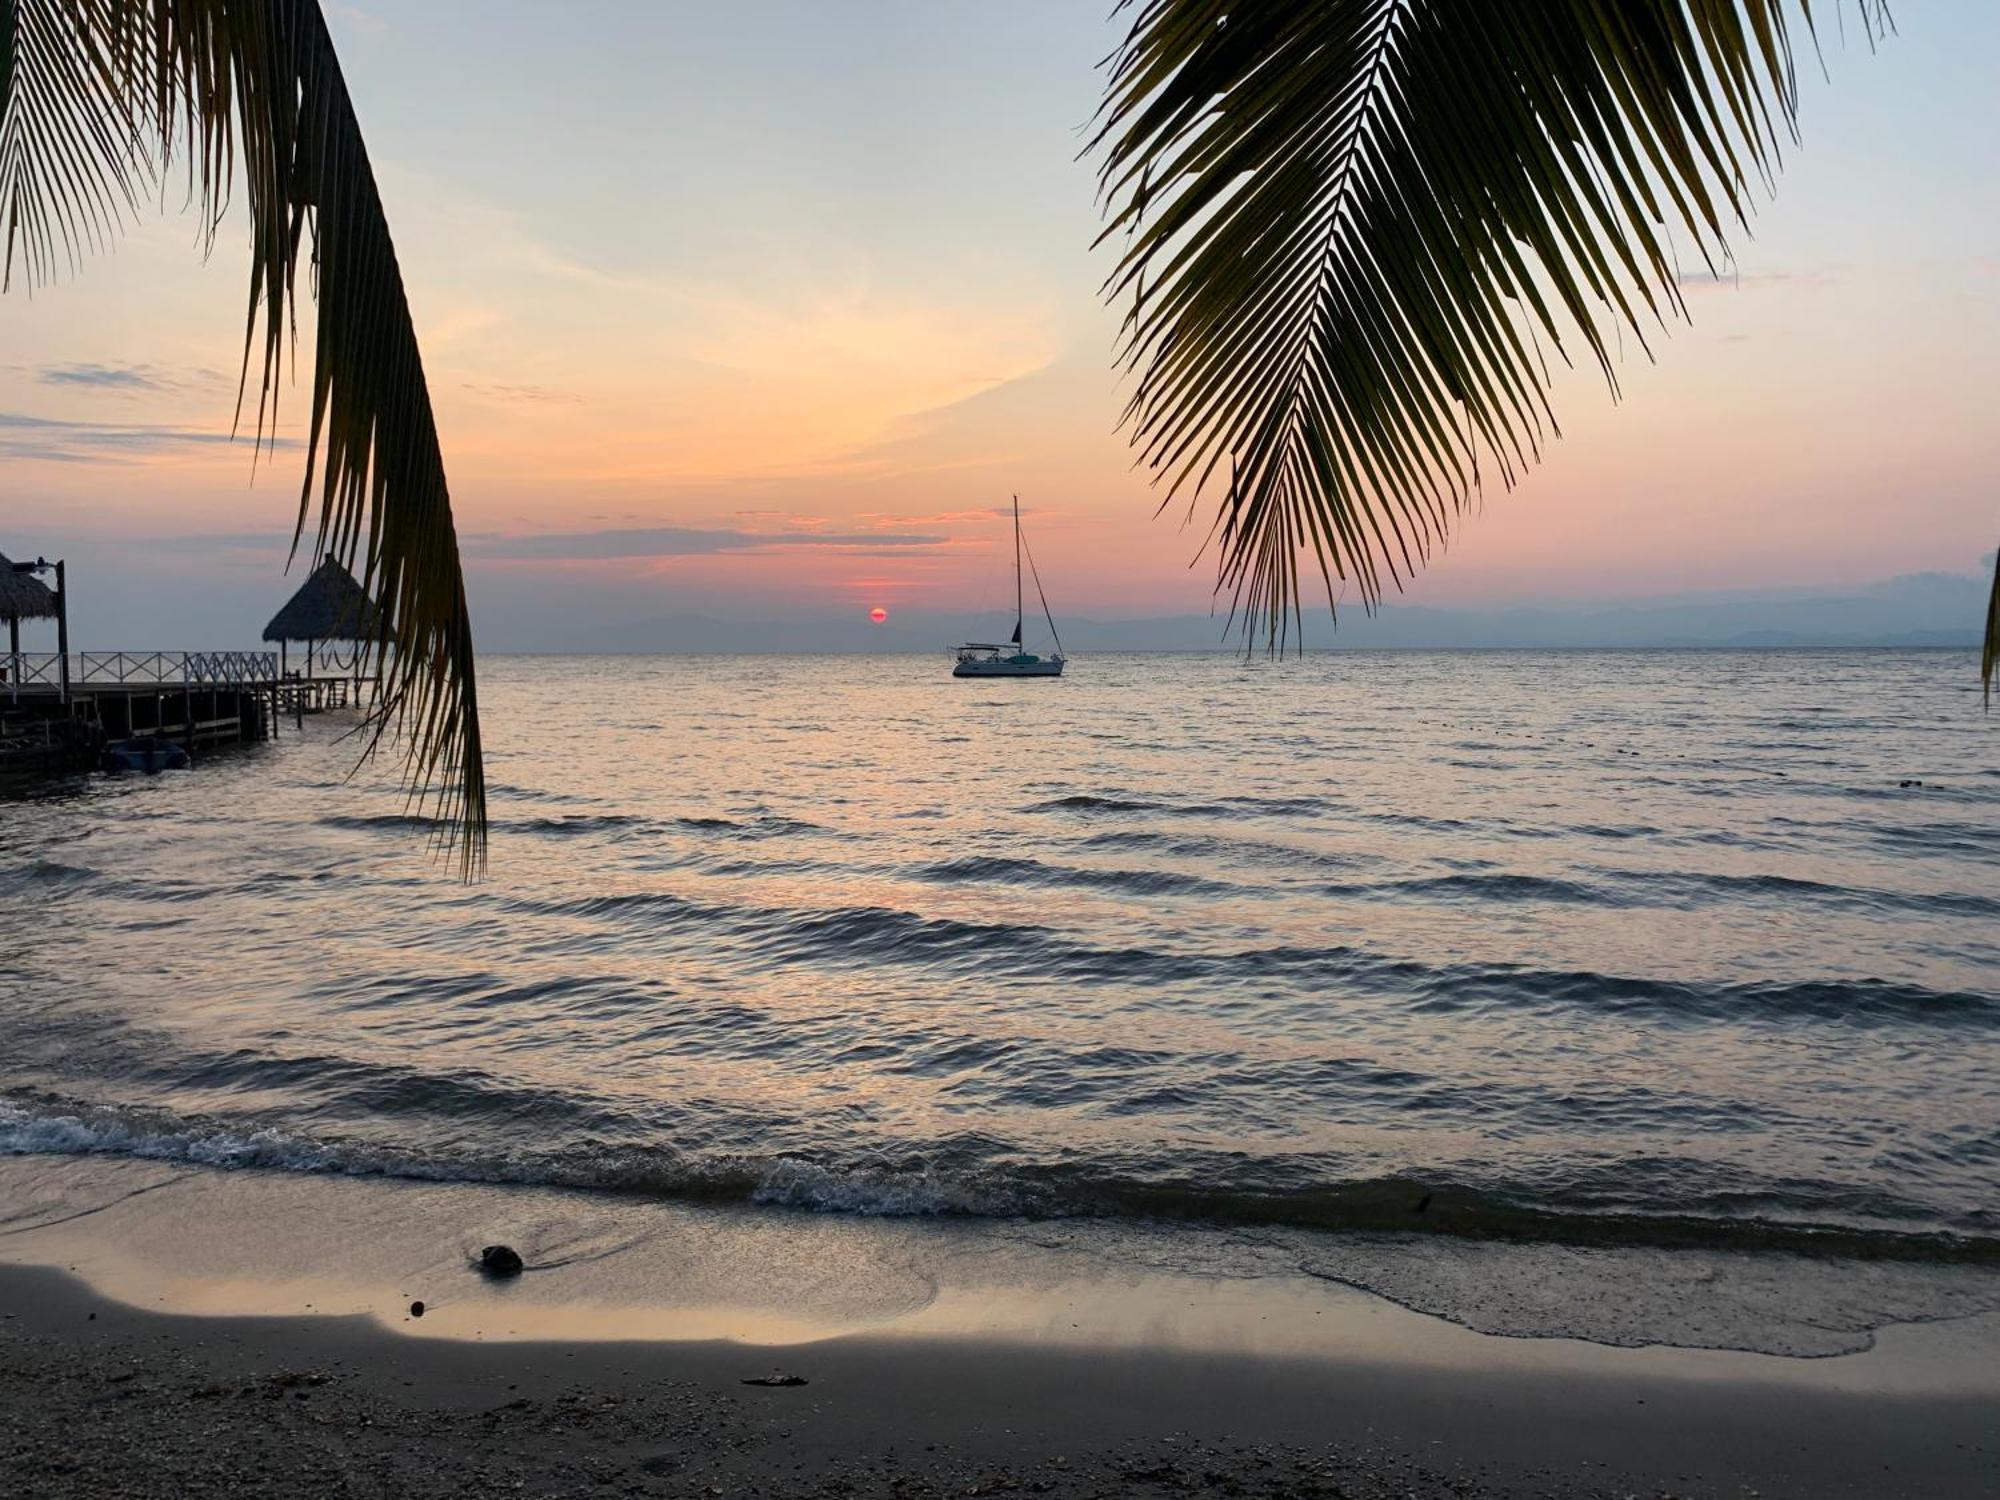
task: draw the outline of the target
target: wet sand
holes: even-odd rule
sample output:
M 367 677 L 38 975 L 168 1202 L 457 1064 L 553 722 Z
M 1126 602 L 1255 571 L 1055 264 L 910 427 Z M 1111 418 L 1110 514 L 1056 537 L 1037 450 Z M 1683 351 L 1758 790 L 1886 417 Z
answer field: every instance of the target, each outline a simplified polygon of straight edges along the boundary
M 1002 1242 L 987 1228 L 625 1205 L 585 1196 L 17 1157 L 0 1170 L 0 1495 L 1031 1495 L 1956 1497 L 2000 1492 L 2000 1317 L 1981 1315 L 1879 1328 L 1861 1352 L 1819 1358 L 1485 1335 L 1337 1283 L 1285 1274 L 1221 1276 L 1059 1247 L 1060 1225 Z M 528 1252 L 528 1275 L 493 1284 L 472 1268 L 478 1227 L 491 1223 Z M 778 1373 L 804 1385 L 745 1385 Z
M 0 1396 L 8 1416 L 0 1448 L 0 1490 L 17 1495 L 798 1495 L 1306 1495 L 1985 1496 L 2000 1477 L 1990 1399 L 1869 1396 L 1642 1377 L 1615 1380 L 1127 1350 L 1048 1349 L 973 1340 L 846 1339 L 780 1350 L 721 1343 L 484 1343 L 403 1338 L 363 1318 L 204 1318 L 145 1312 L 103 1299 L 59 1271 L 0 1269 Z M 809 1384 L 765 1389 L 740 1383 L 779 1370 Z

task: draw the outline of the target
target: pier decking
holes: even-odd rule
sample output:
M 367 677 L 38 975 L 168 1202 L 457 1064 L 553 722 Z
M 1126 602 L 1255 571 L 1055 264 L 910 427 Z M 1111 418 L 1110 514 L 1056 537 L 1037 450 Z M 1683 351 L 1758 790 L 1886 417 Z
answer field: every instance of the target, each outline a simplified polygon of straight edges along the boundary
M 218 744 L 265 740 L 277 733 L 279 722 L 361 702 L 371 679 L 352 673 L 311 676 L 283 670 L 279 652 L 114 652 L 0 654 L 0 711 L 25 720 L 74 719 L 111 740 L 160 735 L 192 751 Z

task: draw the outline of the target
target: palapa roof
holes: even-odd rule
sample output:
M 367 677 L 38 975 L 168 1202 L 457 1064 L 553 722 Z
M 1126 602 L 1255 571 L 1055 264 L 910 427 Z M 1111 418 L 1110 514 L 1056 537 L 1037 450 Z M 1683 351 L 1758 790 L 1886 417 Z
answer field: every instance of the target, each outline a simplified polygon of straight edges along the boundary
M 328 556 L 264 628 L 263 641 L 373 640 L 377 634 L 378 618 L 376 608 L 349 571 L 337 560 Z
M 0 619 L 54 618 L 57 613 L 57 601 L 54 592 L 32 574 L 16 572 L 13 563 L 4 554 L 0 554 Z

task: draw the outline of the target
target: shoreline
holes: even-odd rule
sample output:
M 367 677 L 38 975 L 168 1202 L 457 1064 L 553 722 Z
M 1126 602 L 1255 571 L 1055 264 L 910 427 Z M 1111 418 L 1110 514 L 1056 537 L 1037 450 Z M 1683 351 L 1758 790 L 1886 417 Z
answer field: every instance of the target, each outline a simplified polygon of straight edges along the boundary
M 1050 1225 L 1009 1237 L 962 1225 L 596 1203 L 577 1193 L 319 1178 L 100 1159 L 14 1157 L 0 1162 L 0 1390 L 11 1420 L 0 1446 L 0 1490 L 34 1495 L 355 1494 L 900 1494 L 1495 1496 L 1976 1496 L 1999 1483 L 2000 1313 L 1879 1326 L 1863 1351 L 1814 1357 L 1490 1335 L 1276 1263 L 1263 1274 L 1223 1274 L 1058 1242 Z M 488 1228 L 524 1248 L 528 1274 L 488 1283 L 470 1264 Z M 1575 1276 L 1544 1285 L 1545 1296 L 1588 1301 L 1593 1286 Z M 743 1385 L 776 1372 L 805 1378 L 801 1387 Z M 1765 1260 L 1751 1267 L 1780 1285 L 1794 1270 Z M 1662 1251 L 1661 1274 L 1698 1262 Z
M 1338 1323 L 1350 1352 L 1447 1364 L 1483 1361 L 1489 1345 L 1468 1334 L 1511 1337 L 1516 1350 L 1601 1345 L 1669 1361 L 1678 1353 L 1823 1359 L 1870 1351 L 1880 1330 L 1995 1317 L 1995 1364 L 2000 1368 L 2000 1279 L 1985 1265 L 1640 1242 L 1594 1246 L 1415 1233 L 1331 1232 L 1131 1218 L 841 1213 L 765 1204 L 663 1198 L 575 1187 L 202 1164 L 176 1156 L 26 1152 L 0 1155 L 0 1259 L 78 1269 L 99 1291 L 131 1303 L 207 1313 L 361 1312 L 395 1325 L 413 1298 L 429 1304 L 416 1335 L 477 1338 L 731 1339 L 760 1344 L 802 1343 L 855 1333 L 1064 1339 L 1071 1344 L 1235 1349 L 1277 1356 L 1320 1353 L 1322 1318 Z M 516 1283 L 491 1283 L 469 1273 L 484 1244 L 517 1246 L 530 1273 Z

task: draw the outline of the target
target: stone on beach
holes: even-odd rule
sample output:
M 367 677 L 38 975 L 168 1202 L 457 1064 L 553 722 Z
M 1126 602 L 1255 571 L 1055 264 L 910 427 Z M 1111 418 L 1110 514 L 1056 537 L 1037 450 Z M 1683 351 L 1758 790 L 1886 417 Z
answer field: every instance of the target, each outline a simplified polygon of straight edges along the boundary
M 490 1277 L 503 1278 L 519 1275 L 524 1270 L 524 1261 L 517 1251 L 506 1245 L 493 1245 L 482 1248 L 478 1269 Z

